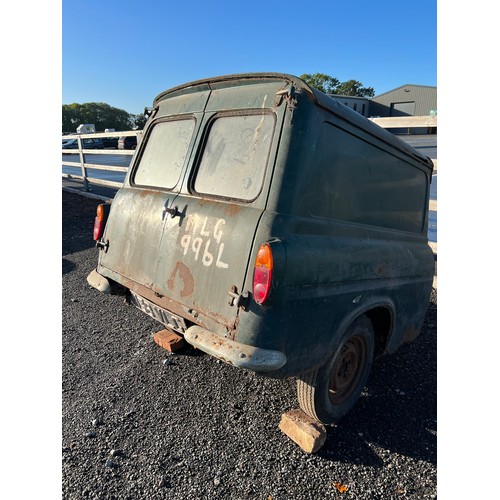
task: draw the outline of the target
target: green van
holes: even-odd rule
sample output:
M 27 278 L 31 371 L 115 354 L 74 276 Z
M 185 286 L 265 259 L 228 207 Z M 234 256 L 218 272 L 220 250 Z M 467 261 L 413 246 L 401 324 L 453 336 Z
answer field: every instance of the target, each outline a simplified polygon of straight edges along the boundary
M 297 377 L 297 395 L 302 410 L 325 424 L 335 423 L 352 408 L 367 380 L 374 357 L 395 351 L 401 344 L 414 340 L 420 332 L 431 292 L 435 266 L 434 255 L 427 242 L 428 204 L 433 165 L 431 160 L 359 114 L 288 74 L 259 73 L 226 76 L 191 82 L 166 91 L 157 96 L 125 180 L 111 204 L 99 205 L 93 235 L 100 250 L 97 268 L 88 276 L 88 282 L 103 293 L 124 294 L 131 302 L 197 348 L 232 365 L 276 378 Z

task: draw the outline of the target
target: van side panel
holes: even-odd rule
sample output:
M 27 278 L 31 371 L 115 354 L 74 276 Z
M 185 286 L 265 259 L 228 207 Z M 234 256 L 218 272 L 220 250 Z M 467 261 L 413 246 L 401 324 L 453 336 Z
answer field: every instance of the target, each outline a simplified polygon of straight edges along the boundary
M 330 354 L 335 340 L 334 335 L 340 335 L 349 322 L 362 313 L 377 307 L 385 307 L 390 311 L 393 322 L 389 342 L 386 347 L 387 352 L 395 351 L 406 338 L 413 340 L 417 335 L 425 314 L 432 285 L 434 266 L 432 251 L 416 239 L 404 241 L 387 231 L 383 234 L 376 229 L 366 228 L 364 234 L 346 224 L 320 224 L 289 216 L 266 216 L 260 224 L 253 253 L 257 252 L 257 241 L 271 240 L 275 265 L 273 273 L 273 287 L 268 303 L 262 307 L 251 302 L 249 310 L 240 312 L 239 327 L 235 340 L 269 349 L 280 350 L 287 356 L 288 362 L 281 372 L 276 372 L 273 376 L 294 375 L 323 364 Z
M 405 340 L 413 340 L 420 330 L 431 290 L 434 271 L 434 258 L 426 239 L 427 209 L 430 173 L 414 159 L 362 131 L 302 98 L 293 113 L 293 118 L 287 115 L 274 178 L 280 184 L 271 191 L 268 207 L 260 222 L 252 254 L 254 259 L 260 243 L 270 240 L 274 255 L 273 288 L 268 302 L 262 307 L 252 303 L 247 311 L 240 312 L 238 329 L 235 340 L 269 349 L 282 350 L 289 361 L 281 370 L 267 375 L 277 377 L 293 375 L 318 367 L 330 356 L 335 340 L 358 315 L 377 307 L 387 308 L 393 322 L 386 350 L 392 352 Z M 251 280 L 247 278 L 246 288 L 251 289 Z M 325 137 L 325 128 L 333 134 Z M 356 178 L 362 179 L 358 186 Z
M 363 224 L 416 233 L 421 233 L 425 228 L 426 201 L 428 194 L 430 180 L 424 171 L 390 153 L 386 148 L 378 147 L 335 125 L 328 121 L 324 121 L 319 128 L 314 157 L 310 163 L 308 175 L 300 179 L 303 194 L 300 198 L 295 212 L 310 216 Z

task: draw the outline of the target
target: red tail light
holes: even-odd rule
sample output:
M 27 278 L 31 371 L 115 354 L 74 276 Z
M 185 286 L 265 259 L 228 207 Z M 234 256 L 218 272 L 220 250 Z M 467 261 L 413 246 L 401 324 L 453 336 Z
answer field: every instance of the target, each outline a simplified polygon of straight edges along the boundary
M 272 280 L 273 262 L 272 250 L 269 244 L 265 243 L 260 246 L 256 259 L 255 264 L 253 282 L 253 290 L 254 300 L 259 304 L 263 304 L 268 299 L 271 287 Z
M 93 238 L 96 242 L 101 238 L 103 233 L 107 211 L 104 205 L 100 204 L 97 208 L 97 214 L 95 218 L 93 233 Z

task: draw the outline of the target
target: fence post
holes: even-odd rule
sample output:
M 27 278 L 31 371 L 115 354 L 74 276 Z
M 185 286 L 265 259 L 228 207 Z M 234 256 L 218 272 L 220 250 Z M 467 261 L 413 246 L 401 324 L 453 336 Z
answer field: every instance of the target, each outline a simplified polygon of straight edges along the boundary
M 90 191 L 88 182 L 87 178 L 87 174 L 85 166 L 85 158 L 82 149 L 83 149 L 81 136 L 80 135 L 77 139 L 78 143 L 79 156 L 80 160 L 80 164 L 83 178 L 84 190 L 84 191 L 88 192 Z

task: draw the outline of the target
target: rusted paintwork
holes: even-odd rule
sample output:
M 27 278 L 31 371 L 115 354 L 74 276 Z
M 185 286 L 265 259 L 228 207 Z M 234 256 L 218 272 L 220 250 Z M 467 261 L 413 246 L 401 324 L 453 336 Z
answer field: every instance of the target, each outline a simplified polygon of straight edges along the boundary
M 241 344 L 229 339 L 223 338 L 209 331 L 198 326 L 192 326 L 185 332 L 185 337 L 188 342 L 204 351 L 221 360 L 236 367 L 243 368 L 259 372 L 266 371 L 273 371 L 277 370 L 286 364 L 286 356 L 280 351 L 265 350 L 257 347 Z
M 159 307 L 185 320 L 185 339 L 234 366 L 246 366 L 274 377 L 297 375 L 326 363 L 338 336 L 361 314 L 367 314 L 375 328 L 377 353 L 393 352 L 404 342 L 414 340 L 420 331 L 432 286 L 435 259 L 427 244 L 428 201 L 433 162 L 391 134 L 293 76 L 280 74 L 250 74 L 199 80 L 159 94 L 122 189 L 115 196 L 105 230 L 106 251 L 100 251 L 97 273 L 146 299 L 144 309 Z M 265 242 L 271 247 L 273 258 L 272 288 L 268 300 L 261 306 L 253 298 L 253 268 L 259 247 Z M 168 313 L 154 310 L 160 321 L 169 322 Z M 92 282 L 106 288 L 94 274 Z
M 194 280 L 193 276 L 187 267 L 181 262 L 177 262 L 173 271 L 167 283 L 168 289 L 173 290 L 178 277 L 182 284 L 182 287 L 180 293 L 180 297 L 185 297 L 189 296 L 193 293 L 194 287 Z

